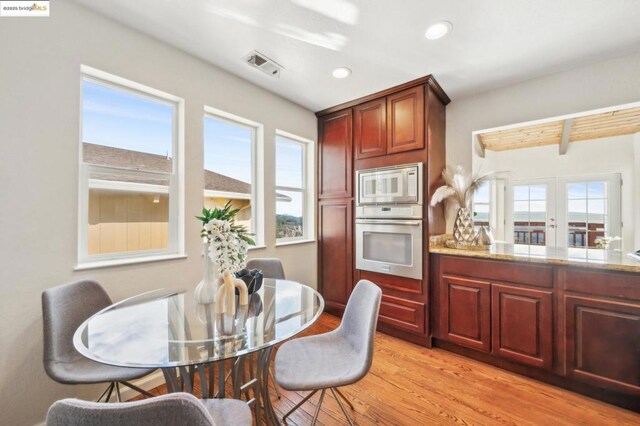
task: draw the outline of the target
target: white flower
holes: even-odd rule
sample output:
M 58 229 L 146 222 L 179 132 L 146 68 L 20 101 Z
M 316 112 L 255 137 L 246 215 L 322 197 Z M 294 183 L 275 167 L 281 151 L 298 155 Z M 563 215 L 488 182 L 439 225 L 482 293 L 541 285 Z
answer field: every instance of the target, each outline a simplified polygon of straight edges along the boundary
M 222 274 L 227 271 L 234 273 L 244 268 L 246 255 L 248 248 L 248 244 L 235 233 L 231 231 L 231 223 L 226 221 L 218 220 L 213 219 L 203 226 L 203 233 L 206 234 L 204 241 L 209 243 L 209 258 L 215 263 L 219 273 Z

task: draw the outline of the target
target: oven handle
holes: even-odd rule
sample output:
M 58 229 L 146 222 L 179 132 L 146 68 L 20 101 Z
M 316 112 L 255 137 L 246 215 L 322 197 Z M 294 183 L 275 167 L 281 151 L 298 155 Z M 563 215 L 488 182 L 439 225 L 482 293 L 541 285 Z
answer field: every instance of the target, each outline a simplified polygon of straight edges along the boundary
M 383 220 L 369 219 L 356 219 L 356 224 L 364 224 L 397 225 L 420 226 L 423 222 L 419 220 L 414 221 L 392 220 L 387 219 Z

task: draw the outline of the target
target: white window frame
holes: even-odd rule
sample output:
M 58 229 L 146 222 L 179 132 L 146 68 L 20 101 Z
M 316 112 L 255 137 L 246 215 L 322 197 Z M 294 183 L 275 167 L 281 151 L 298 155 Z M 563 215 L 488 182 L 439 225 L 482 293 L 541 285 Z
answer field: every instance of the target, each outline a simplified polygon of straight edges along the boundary
M 80 105 L 79 138 L 79 194 L 78 249 L 76 270 L 96 268 L 179 258 L 185 258 L 184 231 L 184 134 L 185 104 L 184 99 L 118 76 L 81 64 L 80 73 Z M 141 171 L 84 163 L 83 158 L 83 123 L 82 110 L 84 81 L 89 81 L 112 89 L 129 93 L 169 105 L 173 107 L 173 131 L 172 152 L 173 166 L 171 173 L 145 171 Z M 88 230 L 89 190 L 94 188 L 99 189 L 114 189 L 126 191 L 168 193 L 169 199 L 168 248 L 160 250 L 146 250 L 88 255 Z M 145 184 L 120 183 L 90 179 L 92 172 L 116 172 L 129 176 L 165 178 L 169 181 L 168 187 Z
M 606 182 L 608 190 L 607 199 L 607 209 L 606 220 L 607 236 L 622 236 L 621 205 L 621 187 L 622 181 L 620 173 L 607 173 L 582 176 L 561 177 L 557 179 L 557 192 L 558 194 L 557 207 L 558 228 L 557 233 L 557 247 L 568 248 L 568 197 L 567 184 L 573 183 Z M 585 247 L 570 247 L 573 249 L 588 249 Z M 598 250 L 593 248 L 588 248 L 590 250 Z
M 205 119 L 209 118 L 228 122 L 231 124 L 243 127 L 249 127 L 252 131 L 252 163 L 251 168 L 252 172 L 251 181 L 251 201 L 252 231 L 256 245 L 249 248 L 251 250 L 265 247 L 264 228 L 264 125 L 258 122 L 239 116 L 205 105 L 202 127 L 204 132 Z M 203 197 L 229 197 L 247 199 L 246 194 L 239 194 L 230 192 L 203 190 Z M 205 143 L 203 131 L 203 148 Z M 204 154 L 202 171 L 204 171 Z
M 278 137 L 286 139 L 292 142 L 301 144 L 303 148 L 302 171 L 302 188 L 294 188 L 275 185 L 275 193 L 279 190 L 286 191 L 301 192 L 303 197 L 303 234 L 301 237 L 281 238 L 276 238 L 276 247 L 311 242 L 316 241 L 315 230 L 315 158 L 315 142 L 313 141 L 276 128 L 276 142 Z M 275 207 L 273 220 L 276 220 L 277 205 L 277 201 L 274 196 Z M 275 151 L 277 156 L 277 148 Z M 277 165 L 277 158 L 275 160 Z

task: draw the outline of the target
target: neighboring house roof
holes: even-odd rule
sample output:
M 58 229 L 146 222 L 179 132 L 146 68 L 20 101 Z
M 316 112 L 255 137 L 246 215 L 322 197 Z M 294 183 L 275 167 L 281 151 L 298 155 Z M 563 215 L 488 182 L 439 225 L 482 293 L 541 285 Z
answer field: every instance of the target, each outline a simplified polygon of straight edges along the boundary
M 144 171 L 166 172 L 170 172 L 172 163 L 171 157 L 161 155 L 146 153 L 101 145 L 88 143 L 83 143 L 83 161 L 87 163 L 115 167 Z M 224 192 L 230 192 L 244 194 L 251 194 L 251 184 L 208 170 L 204 170 L 205 178 L 205 190 Z M 277 201 L 291 201 L 291 198 L 283 194 L 276 193 Z M 124 180 L 131 181 L 129 178 Z

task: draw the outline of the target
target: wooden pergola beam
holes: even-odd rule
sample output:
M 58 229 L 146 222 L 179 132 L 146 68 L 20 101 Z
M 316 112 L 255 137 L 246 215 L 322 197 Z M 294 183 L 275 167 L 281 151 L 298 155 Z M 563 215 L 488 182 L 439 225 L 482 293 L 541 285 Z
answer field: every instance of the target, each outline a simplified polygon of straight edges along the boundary
M 559 154 L 564 155 L 567 153 L 569 145 L 571 130 L 573 123 L 573 117 L 568 119 L 564 120 L 562 133 L 559 145 Z
M 473 137 L 473 142 L 477 149 L 477 152 L 480 158 L 485 158 L 485 147 L 479 134 L 474 134 Z

